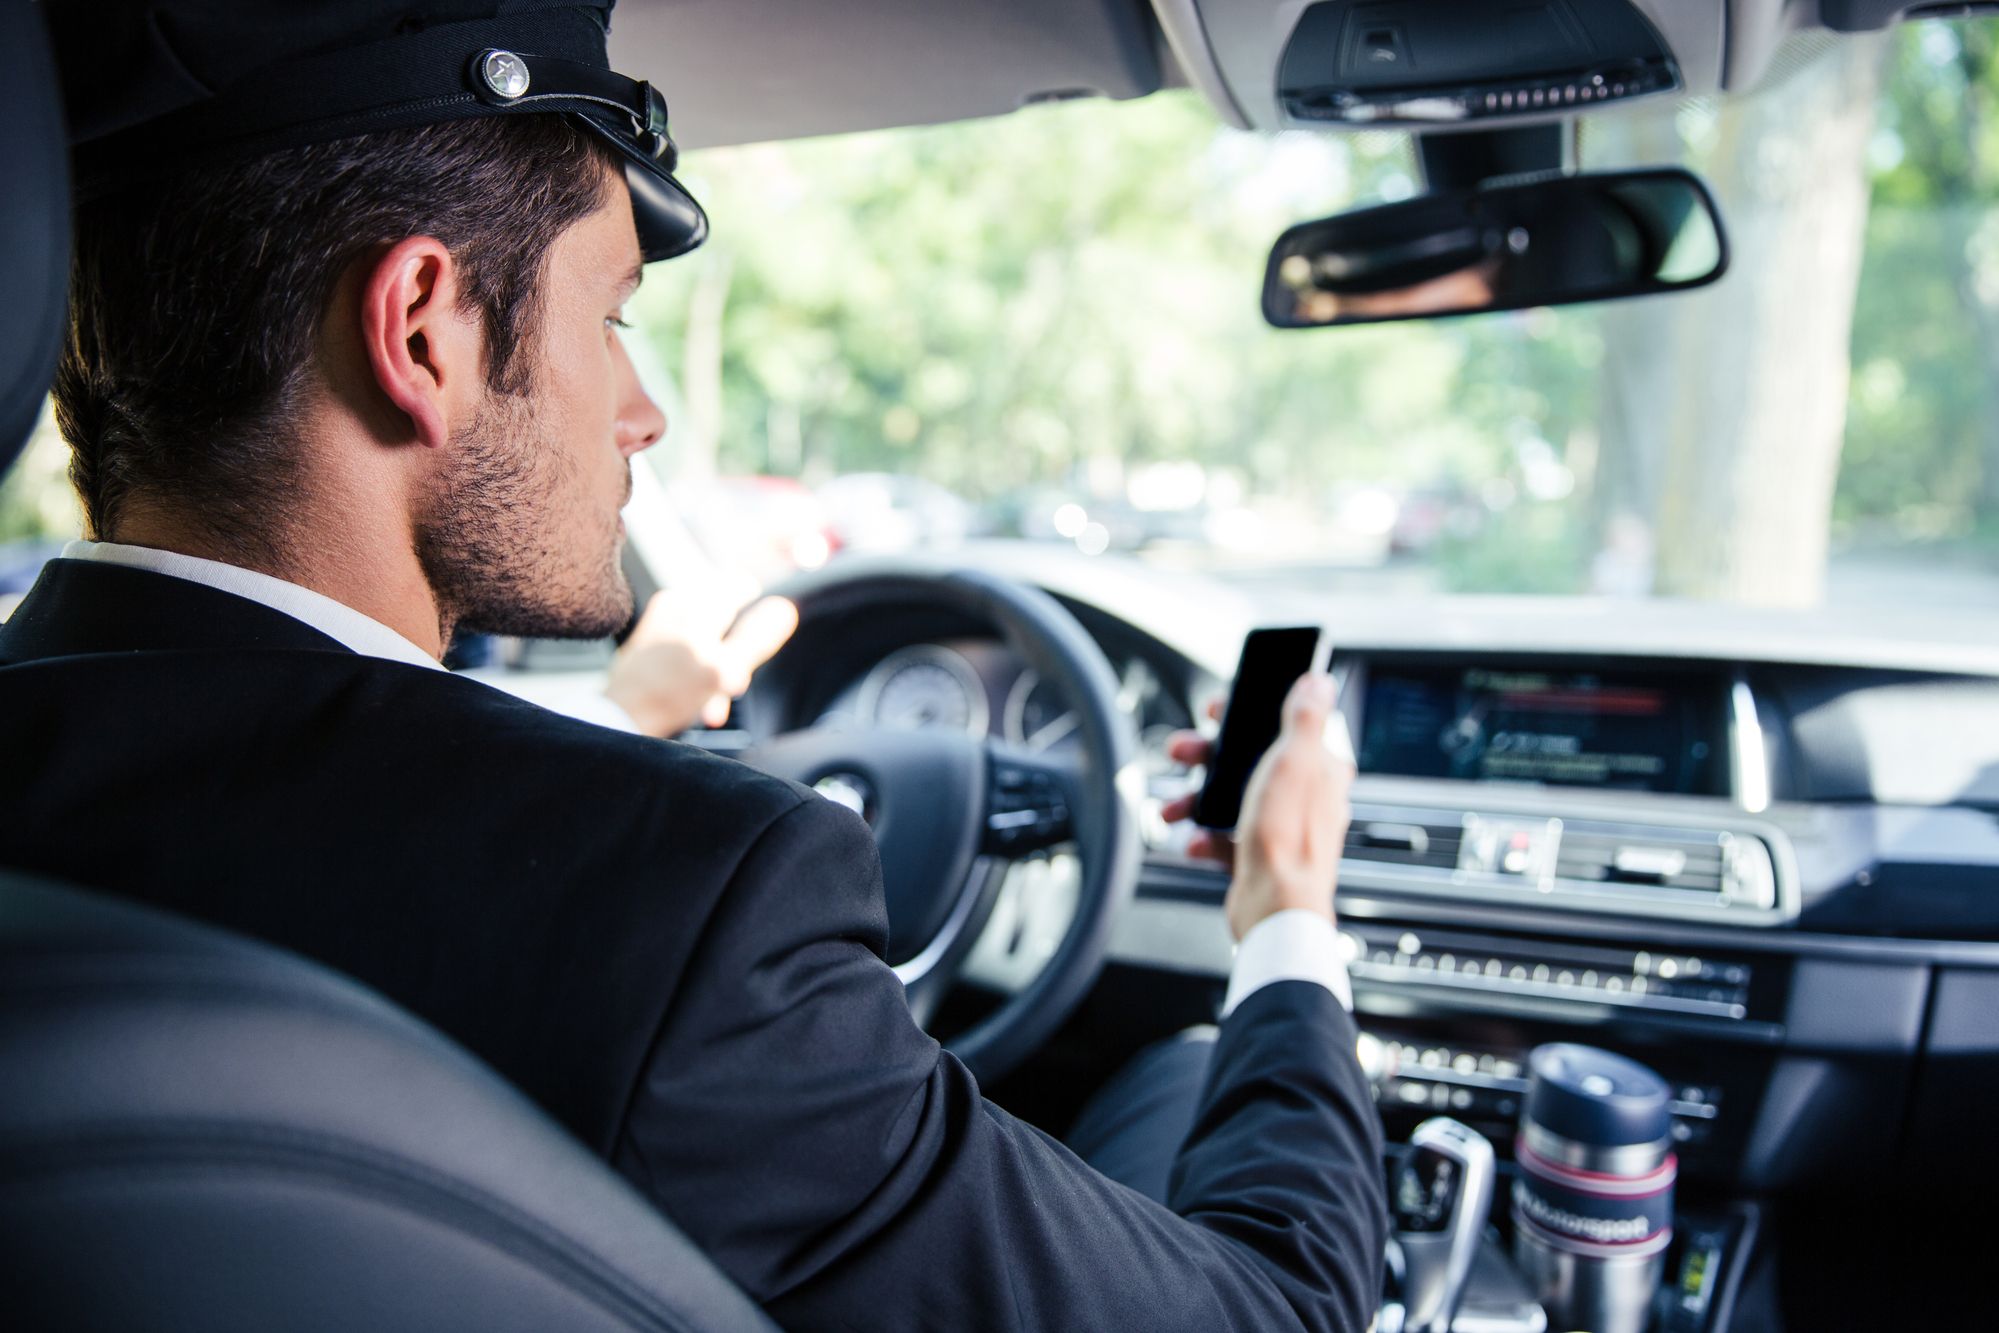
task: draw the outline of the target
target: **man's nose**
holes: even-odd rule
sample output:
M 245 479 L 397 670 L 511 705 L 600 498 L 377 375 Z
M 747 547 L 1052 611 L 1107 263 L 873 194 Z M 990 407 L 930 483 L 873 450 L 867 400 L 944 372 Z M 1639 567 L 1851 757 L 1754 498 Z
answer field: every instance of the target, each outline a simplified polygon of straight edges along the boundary
M 647 449 L 664 437 L 668 423 L 662 411 L 644 390 L 635 369 L 620 343 L 616 352 L 620 374 L 620 405 L 616 420 L 616 440 L 620 452 L 628 457 Z

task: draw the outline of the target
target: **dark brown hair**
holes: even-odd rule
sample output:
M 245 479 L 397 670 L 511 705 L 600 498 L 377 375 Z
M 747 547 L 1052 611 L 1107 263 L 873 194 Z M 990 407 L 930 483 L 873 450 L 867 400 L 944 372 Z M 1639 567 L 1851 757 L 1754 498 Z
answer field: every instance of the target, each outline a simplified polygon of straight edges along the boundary
M 542 277 L 553 240 L 604 202 L 615 157 L 588 133 L 555 114 L 458 121 L 346 139 L 188 171 L 163 184 L 94 200 L 78 210 L 69 329 L 53 390 L 59 427 L 73 450 L 71 472 L 92 536 L 108 540 L 134 496 L 165 505 L 245 562 L 283 568 L 282 513 L 300 483 L 296 416 L 329 302 L 341 273 L 371 250 L 416 235 L 432 235 L 449 247 L 460 267 L 467 305 L 483 314 L 489 382 L 500 392 L 523 394 L 532 381 L 531 335 L 538 329 Z

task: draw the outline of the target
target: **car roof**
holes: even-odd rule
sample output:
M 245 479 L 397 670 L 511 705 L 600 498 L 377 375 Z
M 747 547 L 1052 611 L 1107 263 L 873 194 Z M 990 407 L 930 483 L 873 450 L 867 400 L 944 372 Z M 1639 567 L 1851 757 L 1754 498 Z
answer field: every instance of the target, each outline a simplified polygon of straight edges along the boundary
M 681 0 L 619 0 L 610 37 L 613 66 L 660 85 L 670 103 L 676 140 L 689 149 L 1001 115 L 1035 102 L 1092 94 L 1122 100 L 1181 85 L 1198 89 L 1225 123 L 1247 128 L 1283 128 L 1274 83 L 1281 48 L 1304 7 L 1295 0 L 904 0 L 739 0 L 693 5 Z M 1679 64 L 1684 94 L 1746 90 L 1760 79 L 1787 37 L 1804 30 L 1861 31 L 1886 26 L 1910 6 L 1897 0 L 1822 0 L 1816 5 L 1772 5 L 1763 0 L 1631 0 Z

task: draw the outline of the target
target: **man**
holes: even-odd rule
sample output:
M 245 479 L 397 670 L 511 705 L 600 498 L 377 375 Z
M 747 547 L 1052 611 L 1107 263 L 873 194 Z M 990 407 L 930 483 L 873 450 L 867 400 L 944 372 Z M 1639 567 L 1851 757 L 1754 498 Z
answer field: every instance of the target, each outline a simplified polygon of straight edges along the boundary
M 1207 1080 L 1159 1198 L 1114 1182 L 981 1098 L 969 1073 L 914 1024 L 881 953 L 887 932 L 875 850 L 861 821 L 807 792 L 697 751 L 562 718 L 436 669 L 454 630 L 599 636 L 630 615 L 617 553 L 631 458 L 665 431 L 615 332 L 642 263 L 697 244 L 706 220 L 669 175 L 663 107 L 604 67 L 602 8 L 482 4 L 250 6 L 236 25 L 189 5 L 74 5 L 51 16 L 90 89 L 130 89 L 137 106 L 73 106 L 82 179 L 72 320 L 56 397 L 94 541 L 51 565 L 0 635 L 0 864 L 55 873 L 271 939 L 344 969 L 426 1018 L 495 1066 L 644 1191 L 783 1325 L 846 1328 L 1365 1328 L 1373 1313 L 1384 1232 L 1378 1132 L 1341 1000 L 1330 910 L 1351 769 L 1324 749 L 1331 681 L 1302 681 L 1287 706 L 1286 734 L 1253 779 L 1228 908 L 1243 946 Z

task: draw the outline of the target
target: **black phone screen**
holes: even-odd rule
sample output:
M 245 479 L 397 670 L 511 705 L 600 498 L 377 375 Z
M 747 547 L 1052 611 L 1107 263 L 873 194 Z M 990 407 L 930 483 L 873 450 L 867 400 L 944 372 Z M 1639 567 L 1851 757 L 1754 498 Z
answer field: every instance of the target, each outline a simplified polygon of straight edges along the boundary
M 1313 667 L 1322 630 L 1311 627 L 1257 630 L 1247 636 L 1223 719 L 1221 730 L 1195 810 L 1196 823 L 1209 828 L 1230 829 L 1237 824 L 1247 782 L 1258 760 L 1276 739 L 1280 731 L 1283 702 L 1292 685 Z

